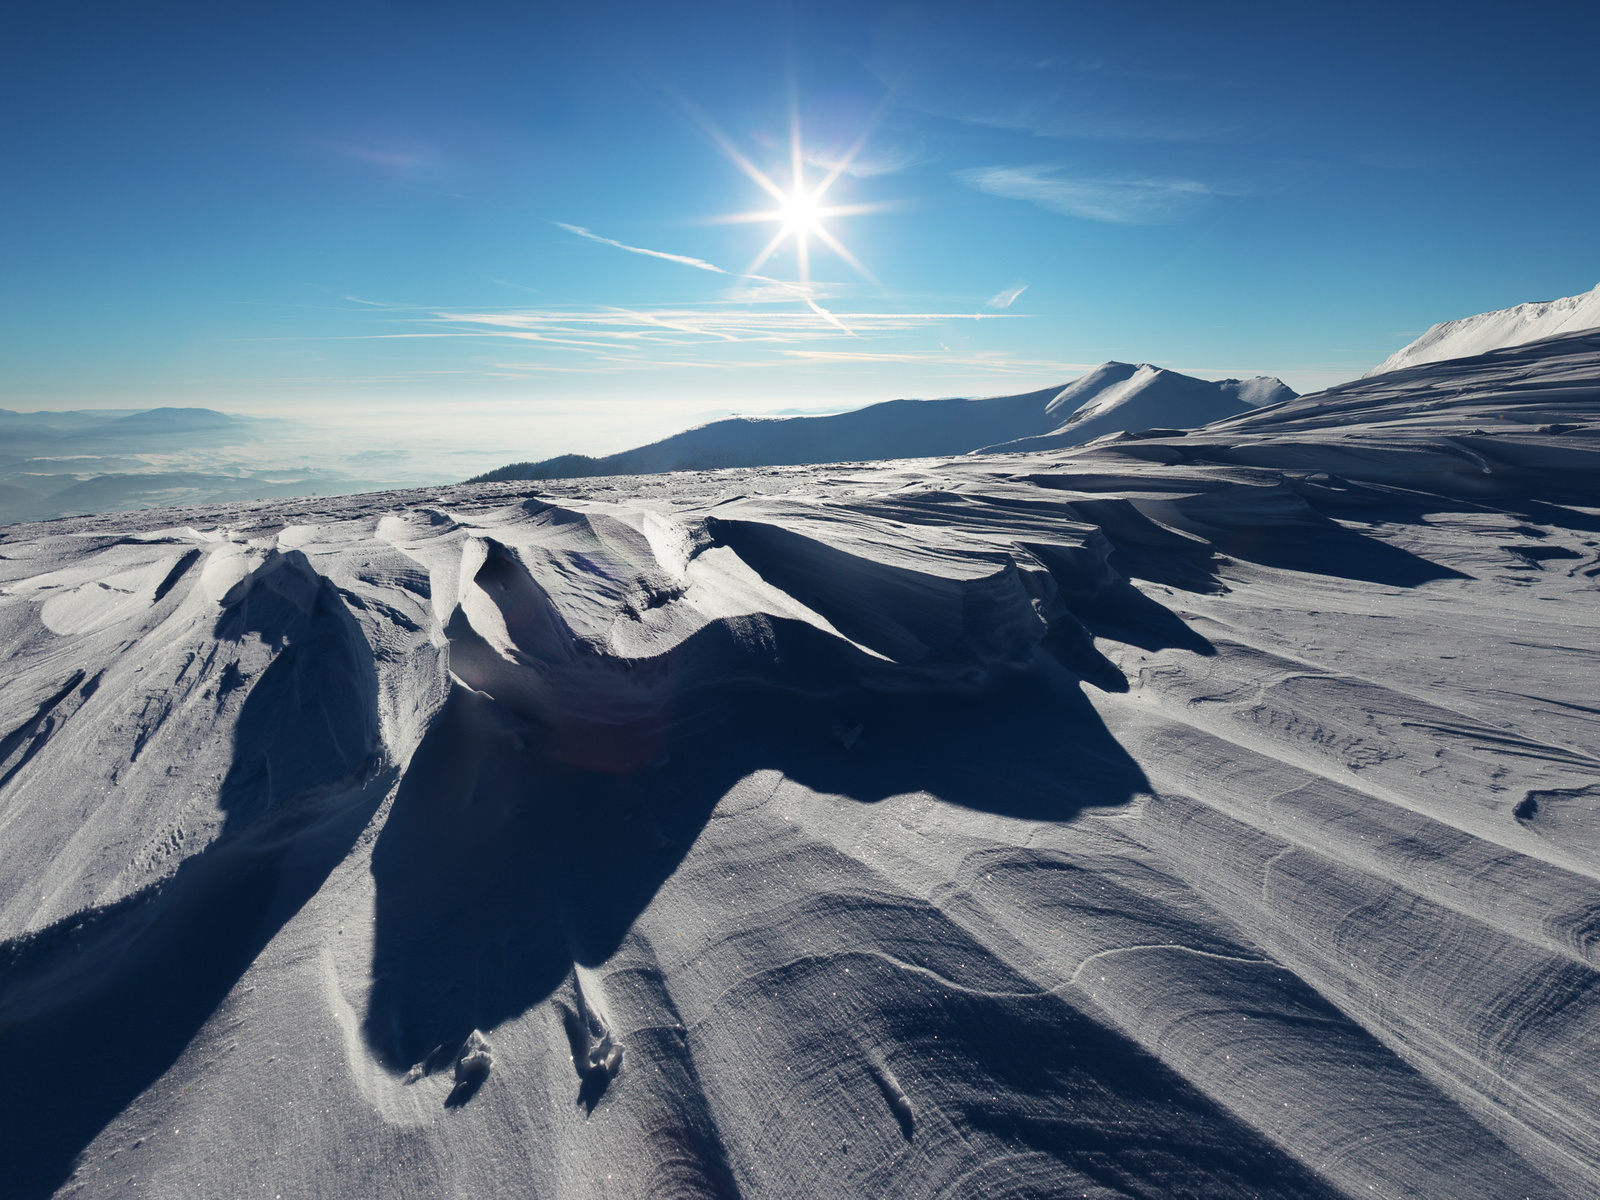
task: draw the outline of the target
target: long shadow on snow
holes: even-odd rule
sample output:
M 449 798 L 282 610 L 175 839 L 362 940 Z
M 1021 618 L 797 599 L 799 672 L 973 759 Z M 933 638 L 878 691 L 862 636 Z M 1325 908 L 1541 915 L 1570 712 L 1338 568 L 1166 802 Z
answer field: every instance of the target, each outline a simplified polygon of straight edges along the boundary
M 918 1171 L 919 1195 L 1032 1197 L 1093 1195 L 1137 1197 L 1282 1197 L 1328 1200 L 1340 1193 L 1134 1042 L 1105 1024 L 1104 1017 L 1054 993 L 1027 994 L 1020 978 L 1004 991 L 949 987 L 930 973 L 911 974 L 877 954 L 857 953 L 845 958 L 803 957 L 739 984 L 726 1001 L 742 1018 L 744 1053 L 775 1065 L 794 1062 L 794 1080 L 768 1125 L 822 1123 L 834 1096 L 843 1092 L 870 1115 L 874 1092 L 881 1092 L 915 1149 L 901 1167 Z M 861 1049 L 879 1049 L 893 1059 L 891 1078 Z M 1342 1020 L 1320 997 L 1299 985 L 1313 1009 Z M 851 989 L 840 986 L 840 964 L 849 964 Z M 803 1064 L 822 1076 L 802 1083 Z M 843 1130 L 853 1141 L 867 1130 Z
M 1365 506 L 1364 518 L 1378 521 L 1377 505 L 1386 498 L 1370 488 L 1355 496 L 1349 483 L 1330 476 L 1327 484 L 1298 480 L 1284 486 L 1264 519 L 1252 519 L 1253 492 L 1267 489 L 1228 489 L 1177 498 L 1173 516 L 1204 533 L 1183 534 L 1152 518 L 1134 501 L 1122 498 L 1073 499 L 1072 507 L 1101 530 L 1118 552 L 1117 566 L 1125 575 L 1196 592 L 1224 591 L 1217 553 L 1271 568 L 1408 588 L 1443 578 L 1467 578 L 1463 574 L 1380 539 L 1351 530 L 1324 515 L 1319 509 L 1347 510 L 1357 504 Z M 1045 487 L 1071 490 L 1073 477 L 1031 476 L 1030 481 Z M 1415 512 L 1397 500 L 1387 505 L 1396 516 L 1405 511 L 1415 520 Z
M 1153 652 L 1168 648 L 1184 649 L 1205 657 L 1215 656 L 1217 650 L 1208 639 L 1190 627 L 1175 613 L 1149 598 L 1129 583 L 1103 588 L 1091 596 L 1070 598 L 1067 605 L 1093 636 L 1120 642 Z M 1119 566 L 1120 553 L 1111 560 Z
M 1084 807 L 1121 804 L 1148 784 L 1078 689 L 1020 673 L 977 695 L 890 696 L 861 690 L 821 700 L 759 683 L 723 684 L 682 693 L 653 767 L 630 773 L 583 769 L 564 763 L 560 736 L 516 717 L 484 695 L 460 688 L 414 757 L 372 856 L 377 892 L 374 967 L 365 1034 L 377 1054 L 396 1070 L 418 1063 L 438 1045 L 452 1050 L 474 1028 L 489 1029 L 549 997 L 575 962 L 595 966 L 610 957 L 661 885 L 676 869 L 720 800 L 741 778 L 771 768 L 812 789 L 870 802 L 920 789 L 953 804 L 1027 819 L 1066 820 Z
M 1325 518 L 1319 527 L 1287 529 L 1238 527 L 1219 532 L 1210 539 L 1218 550 L 1232 557 L 1275 569 L 1323 575 L 1393 587 L 1413 588 L 1436 580 L 1469 578 L 1463 572 L 1432 562 L 1400 547 L 1353 531 Z
M 516 717 L 483 694 L 459 687 L 414 758 L 372 856 L 377 893 L 374 981 L 364 1030 L 374 1051 L 397 1071 L 444 1047 L 443 1062 L 473 1028 L 491 1029 L 552 995 L 576 963 L 593 966 L 606 961 L 700 834 L 718 801 L 751 772 L 770 767 L 813 790 L 871 803 L 891 795 L 924 790 L 949 803 L 1030 820 L 1063 820 L 1087 806 L 1115 805 L 1148 785 L 1078 689 L 1020 673 L 979 694 L 891 696 L 860 691 L 822 699 L 759 683 L 728 684 L 680 695 L 656 765 L 629 775 L 567 766 L 561 736 Z M 916 975 L 917 1002 L 868 1015 L 822 1000 L 804 1031 L 785 1013 L 761 1007 L 794 990 L 764 977 L 741 986 L 762 1016 L 751 1024 L 839 1048 L 841 1082 L 868 1098 L 882 1092 L 906 1142 L 919 1138 L 909 1102 L 879 1069 L 859 1080 L 849 1047 L 871 1027 L 884 1026 L 871 1042 L 912 1053 L 897 1069 L 961 1079 L 944 1116 L 1051 1159 L 1036 1194 L 1058 1194 L 1057 1183 L 1088 1177 L 1131 1194 L 1244 1194 L 1324 1197 L 1332 1190 L 1136 1044 L 1051 994 L 1030 997 L 1021 978 L 996 996 L 940 987 L 934 974 Z M 906 983 L 877 955 L 857 955 L 861 998 L 898 996 Z M 932 1122 L 930 1163 L 969 1169 L 968 1151 Z M 586 1078 L 575 1101 L 592 1108 L 604 1084 Z M 779 973 L 829 971 L 832 965 L 807 959 L 778 968 Z M 960 927 L 941 924 L 932 937 L 962 939 Z M 633 1052 L 649 1056 L 654 1034 L 647 1030 Z M 675 1039 L 655 1052 L 679 1053 Z
M 248 694 L 235 727 L 234 761 L 219 798 L 227 817 L 219 839 L 181 865 L 173 877 L 103 909 L 76 914 L 50 928 L 0 946 L 0 1055 L 10 1085 L 0 1090 L 0 1158 L 5 1164 L 5 1195 L 23 1200 L 49 1196 L 68 1180 L 76 1158 L 112 1119 L 169 1070 L 267 944 L 344 859 L 386 791 L 387 779 L 369 775 L 378 723 L 376 673 L 367 642 L 333 590 L 299 555 L 284 556 L 279 586 L 252 589 L 218 621 L 217 636 L 237 640 L 251 633 L 282 648 Z

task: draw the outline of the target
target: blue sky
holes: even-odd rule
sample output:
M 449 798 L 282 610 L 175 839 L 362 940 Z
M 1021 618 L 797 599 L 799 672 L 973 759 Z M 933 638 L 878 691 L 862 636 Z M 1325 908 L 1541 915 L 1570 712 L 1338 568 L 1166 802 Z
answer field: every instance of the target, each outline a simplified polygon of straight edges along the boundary
M 26 409 L 179 404 L 503 435 L 509 457 L 621 448 L 719 411 L 828 407 L 902 396 L 1001 394 L 1045 386 L 1112 357 L 1211 375 L 1273 373 L 1303 390 L 1360 374 L 1434 321 L 1589 289 L 1600 277 L 1595 5 L 1285 4 L 527 4 L 491 0 L 145 5 L 62 1 L 8 8 L 0 21 L 0 406 Z M 808 189 L 833 176 L 821 225 L 858 266 L 813 232 L 804 273 L 792 237 L 753 267 L 783 222 L 718 220 L 778 208 L 754 173 L 792 193 L 792 130 L 798 126 Z

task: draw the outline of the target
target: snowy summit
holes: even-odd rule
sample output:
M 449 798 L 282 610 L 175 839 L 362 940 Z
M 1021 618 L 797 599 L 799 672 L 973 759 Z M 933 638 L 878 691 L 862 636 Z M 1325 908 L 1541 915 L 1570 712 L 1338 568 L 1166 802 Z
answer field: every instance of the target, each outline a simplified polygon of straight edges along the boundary
M 1600 328 L 1600 284 L 1587 293 L 1548 301 L 1530 302 L 1457 320 L 1440 322 L 1365 374 L 1370 377 L 1421 364 L 1473 356 L 1504 347 L 1520 345 L 1550 337 Z

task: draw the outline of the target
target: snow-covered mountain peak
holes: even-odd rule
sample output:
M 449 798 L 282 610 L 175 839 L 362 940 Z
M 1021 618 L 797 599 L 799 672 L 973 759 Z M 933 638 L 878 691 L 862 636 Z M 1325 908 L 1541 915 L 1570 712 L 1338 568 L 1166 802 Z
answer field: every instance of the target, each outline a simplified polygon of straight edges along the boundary
M 1536 301 L 1436 324 L 1362 377 L 1370 377 L 1416 365 L 1473 356 L 1550 337 L 1600 327 L 1600 284 L 1589 292 L 1548 301 Z
M 1133 364 L 1109 360 L 1067 385 L 1046 407 L 1046 414 L 1065 417 L 1077 411 L 1086 404 L 1091 403 L 1108 389 L 1126 381 L 1142 368 Z
M 1062 390 L 1045 409 L 1054 429 L 986 447 L 983 452 L 1013 452 L 1062 448 L 1126 430 L 1165 429 L 1189 429 L 1295 397 L 1295 393 L 1276 378 L 1263 376 L 1242 380 L 1208 381 L 1149 364 L 1104 363 Z

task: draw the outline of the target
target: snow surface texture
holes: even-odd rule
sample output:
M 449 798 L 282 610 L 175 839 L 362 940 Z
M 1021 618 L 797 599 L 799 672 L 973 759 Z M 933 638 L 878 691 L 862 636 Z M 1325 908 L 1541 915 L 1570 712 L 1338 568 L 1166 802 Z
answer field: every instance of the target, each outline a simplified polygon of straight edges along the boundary
M 0 1064 L 0 1152 L 7 1196 L 1063 1197 L 1600 1197 L 1600 705 L 1600 339 L 1578 336 L 1387 374 L 1177 436 L 1113 436 L 1066 451 L 432 490 L 68 520 L 0 532 Z
M 568 478 L 746 466 L 791 465 L 1059 448 L 1080 444 L 1108 433 L 1161 427 L 1186 429 L 1294 397 L 1296 393 L 1274 377 L 1209 382 L 1152 366 L 1107 362 L 1069 385 L 1019 395 L 978 399 L 894 400 L 839 414 L 785 419 L 735 417 L 701 426 L 648 445 L 601 458 L 570 454 L 539 462 L 515 463 L 478 477 L 477 481 Z
M 1593 291 L 1550 301 L 1531 302 L 1434 325 L 1421 336 L 1366 373 L 1365 378 L 1416 365 L 1478 355 L 1497 349 L 1519 345 L 1550 337 L 1600 328 L 1600 284 Z

